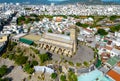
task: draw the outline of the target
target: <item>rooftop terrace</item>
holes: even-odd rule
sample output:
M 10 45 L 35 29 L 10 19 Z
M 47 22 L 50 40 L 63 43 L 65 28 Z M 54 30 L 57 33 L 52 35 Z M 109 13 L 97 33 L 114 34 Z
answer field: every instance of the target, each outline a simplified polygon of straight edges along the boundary
M 0 43 L 7 41 L 7 36 L 3 36 L 1 37 L 0 38 Z
M 22 37 L 23 38 L 28 39 L 34 41 L 39 41 L 41 37 L 40 35 L 29 34 Z
M 107 61 L 107 63 L 108 65 L 113 66 L 119 62 L 120 60 L 120 58 L 116 56 L 115 56 L 111 58 Z

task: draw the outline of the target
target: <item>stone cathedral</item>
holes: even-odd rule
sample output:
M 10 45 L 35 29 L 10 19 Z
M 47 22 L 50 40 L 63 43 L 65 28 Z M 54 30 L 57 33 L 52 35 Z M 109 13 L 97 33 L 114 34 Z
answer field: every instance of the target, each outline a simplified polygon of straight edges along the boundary
M 39 45 L 40 49 L 43 49 L 52 53 L 64 55 L 70 57 L 71 57 L 76 53 L 77 49 L 77 39 L 76 26 L 72 25 L 69 30 L 70 30 L 70 36 L 60 35 L 61 34 L 46 33 L 43 34 L 41 40 L 40 38 Z

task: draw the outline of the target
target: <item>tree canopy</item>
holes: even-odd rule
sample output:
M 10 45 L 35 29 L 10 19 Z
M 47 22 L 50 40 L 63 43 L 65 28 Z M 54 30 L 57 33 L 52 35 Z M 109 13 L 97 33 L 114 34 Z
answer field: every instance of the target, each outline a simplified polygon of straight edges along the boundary
M 88 62 L 84 61 L 84 65 L 87 66 L 89 65 Z
M 7 72 L 7 70 L 8 70 L 6 65 L 4 65 L 0 67 L 0 77 L 4 76 Z
M 46 61 L 50 60 L 52 58 L 47 54 L 41 54 L 39 55 L 40 59 L 40 62 L 43 63 Z
M 116 15 L 112 15 L 111 17 L 110 15 L 110 20 L 112 21 L 116 19 L 118 17 Z
M 13 81 L 9 79 L 12 79 L 10 78 L 3 78 L 5 79 L 0 78 L 0 81 Z
M 27 73 L 31 74 L 35 71 L 34 70 L 31 65 L 27 63 L 26 65 L 25 63 L 24 69 Z
M 76 25 L 81 27 L 86 28 L 90 25 L 87 24 L 83 24 L 79 22 L 77 22 Z
M 61 75 L 60 77 L 60 81 L 67 81 L 66 78 L 66 76 L 65 75 Z
M 107 32 L 103 29 L 98 29 L 97 32 L 97 34 L 102 35 L 107 35 L 109 33 Z
M 52 73 L 51 76 L 52 80 L 53 79 L 57 78 L 57 74 L 56 73 Z
M 115 33 L 113 32 L 118 32 L 120 29 L 120 25 L 115 26 L 111 27 L 110 28 L 110 32 Z
M 25 64 L 28 58 L 29 57 L 25 56 L 18 55 L 17 57 L 16 55 L 15 62 L 16 63 L 19 65 Z
M 34 61 L 31 61 L 31 65 L 34 66 L 38 65 L 38 62 L 36 60 L 32 60 Z
M 70 71 L 69 70 L 68 77 L 68 81 L 78 81 L 77 78 L 77 77 L 74 72 Z
M 52 29 L 48 29 L 49 34 L 50 33 L 53 33 Z

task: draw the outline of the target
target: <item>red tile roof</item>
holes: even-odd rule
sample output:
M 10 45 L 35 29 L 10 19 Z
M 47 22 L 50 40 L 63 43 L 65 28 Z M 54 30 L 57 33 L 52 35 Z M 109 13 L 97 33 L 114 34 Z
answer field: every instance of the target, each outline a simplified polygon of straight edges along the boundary
M 108 46 L 104 47 L 108 50 L 112 50 L 112 47 Z
M 117 65 L 120 67 L 120 61 Z
M 103 63 L 107 61 L 110 57 L 110 54 L 108 53 L 103 52 L 101 55 L 101 59 Z
M 85 30 L 91 33 L 94 32 L 92 30 L 85 28 Z
M 63 18 L 64 17 L 56 17 L 56 22 L 61 22 Z
M 116 81 L 120 81 L 120 74 L 119 74 L 113 70 L 111 70 L 106 74 L 108 75 Z

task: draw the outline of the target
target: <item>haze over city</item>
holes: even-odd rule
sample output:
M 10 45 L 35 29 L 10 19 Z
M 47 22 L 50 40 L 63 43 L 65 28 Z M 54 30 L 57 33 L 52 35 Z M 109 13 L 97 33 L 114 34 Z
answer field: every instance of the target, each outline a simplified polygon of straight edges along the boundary
M 29 4 L 38 4 L 36 5 L 41 4 L 49 4 L 53 3 L 58 4 L 72 4 L 79 3 L 92 4 L 120 4 L 120 1 L 118 0 L 0 0 L 0 3 L 6 3 L 4 2 L 9 3 L 16 3 Z

